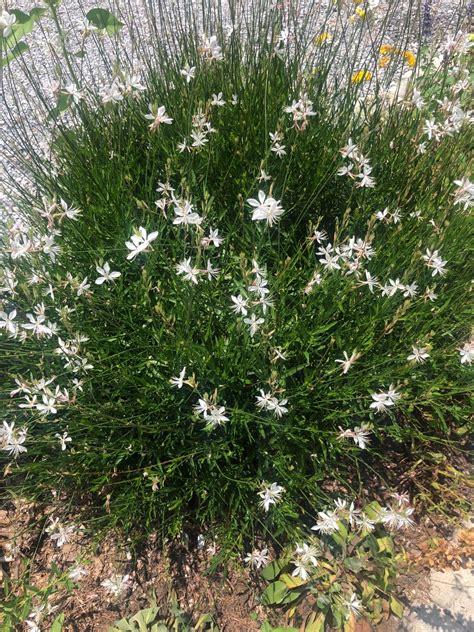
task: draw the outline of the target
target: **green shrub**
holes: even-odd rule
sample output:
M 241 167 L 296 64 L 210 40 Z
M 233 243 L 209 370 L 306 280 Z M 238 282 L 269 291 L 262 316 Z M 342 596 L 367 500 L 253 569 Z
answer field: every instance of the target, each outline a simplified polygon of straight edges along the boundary
M 190 525 L 215 532 L 230 546 L 239 546 L 258 532 L 297 539 L 329 496 L 319 484 L 334 477 L 354 493 L 361 491 L 346 472 L 382 470 L 394 458 L 387 446 L 394 442 L 413 450 L 444 449 L 453 430 L 464 425 L 472 348 L 469 325 L 470 260 L 468 256 L 472 186 L 467 179 L 472 144 L 465 81 L 466 42 L 460 37 L 440 66 L 429 50 L 420 49 L 414 70 L 408 64 L 409 56 L 393 52 L 382 69 L 377 47 L 385 41 L 376 12 L 355 19 L 343 4 L 328 39 L 329 24 L 308 20 L 297 23 L 278 6 L 235 16 L 231 35 L 210 11 L 203 26 L 188 31 L 191 18 L 177 32 L 168 30 L 166 8 L 151 46 L 135 42 L 143 65 L 141 77 L 132 77 L 130 64 L 117 53 L 108 87 L 80 82 L 90 42 L 106 57 L 107 29 L 88 31 L 81 57 L 66 53 L 53 102 L 47 99 L 23 56 L 8 66 L 20 65 L 36 90 L 53 134 L 47 158 L 38 151 L 28 133 L 22 137 L 32 157 L 24 162 L 35 187 L 17 184 L 16 210 L 3 238 L 2 325 L 2 438 L 10 491 L 39 499 L 66 498 L 72 507 L 85 506 L 97 526 L 116 526 L 143 534 L 155 529 L 170 537 Z M 127 18 L 120 15 L 110 29 L 117 39 Z M 366 58 L 361 42 L 371 32 L 375 44 Z M 399 45 L 404 51 L 411 33 L 402 32 Z

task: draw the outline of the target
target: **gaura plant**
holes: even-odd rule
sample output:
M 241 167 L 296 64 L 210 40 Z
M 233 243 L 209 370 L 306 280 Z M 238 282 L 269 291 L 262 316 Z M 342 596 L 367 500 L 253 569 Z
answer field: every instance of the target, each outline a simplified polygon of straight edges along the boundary
M 65 34 L 68 7 L 50 2 L 40 22 L 54 51 L 55 64 L 44 72 L 26 52 L 5 68 L 4 85 L 14 92 L 19 75 L 37 99 L 30 115 L 17 116 L 17 100 L 7 102 L 13 132 L 6 147 L 10 204 L 1 242 L 1 451 L 9 492 L 45 501 L 66 499 L 80 520 L 92 519 L 93 528 L 119 527 L 140 537 L 153 530 L 168 538 L 191 526 L 219 538 L 228 547 L 241 548 L 258 533 L 295 543 L 330 496 L 321 481 L 335 479 L 357 496 L 374 470 L 383 481 L 383 467 L 394 459 L 391 446 L 420 453 L 446 447 L 466 426 L 466 404 L 473 353 L 469 320 L 470 267 L 468 254 L 473 190 L 469 177 L 472 114 L 469 110 L 468 38 L 458 33 L 431 50 L 421 48 L 412 34 L 418 23 L 415 3 L 409 3 L 395 49 L 412 50 L 415 57 L 396 54 L 380 69 L 379 52 L 387 37 L 383 26 L 401 12 L 396 2 L 382 15 L 373 2 L 362 19 L 347 2 L 325 14 L 320 2 L 298 7 L 269 3 L 205 3 L 199 8 L 155 1 L 137 17 L 127 2 L 110 14 L 95 10 Z M 68 535 L 67 517 L 61 517 L 62 531 Z

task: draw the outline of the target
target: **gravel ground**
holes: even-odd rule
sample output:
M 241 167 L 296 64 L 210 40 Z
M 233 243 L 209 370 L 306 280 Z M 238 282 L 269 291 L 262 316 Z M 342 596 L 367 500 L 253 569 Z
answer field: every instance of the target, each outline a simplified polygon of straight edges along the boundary
M 50 18 L 44 18 L 26 38 L 31 50 L 19 60 L 13 62 L 3 74 L 0 97 L 0 218 L 3 211 L 12 209 L 11 188 L 12 178 L 29 189 L 32 185 L 22 173 L 19 158 L 26 153 L 22 145 L 23 137 L 33 138 L 36 146 L 47 152 L 47 128 L 40 123 L 43 115 L 35 110 L 34 99 L 31 89 L 22 69 L 24 61 L 33 73 L 38 84 L 44 87 L 57 76 L 56 67 L 57 61 L 52 53 L 52 45 L 59 48 L 54 23 Z M 133 35 L 128 27 L 132 23 L 137 26 L 141 36 L 141 44 L 146 47 L 152 40 L 145 6 L 151 3 L 144 0 L 64 0 L 59 9 L 69 34 L 67 42 L 69 50 L 76 50 L 80 42 L 80 29 L 88 10 L 99 5 L 110 8 L 115 14 L 119 14 L 126 26 L 120 34 L 122 52 L 134 51 Z M 455 33 L 463 16 L 472 15 L 474 2 L 467 0 L 458 2 L 451 0 L 421 0 L 421 22 L 424 40 L 445 38 L 449 33 Z M 86 40 L 86 56 L 83 63 L 84 84 L 103 81 L 110 77 L 110 70 L 104 60 L 113 57 L 114 42 L 110 39 L 102 39 L 103 55 L 96 49 L 94 37 Z M 391 16 L 386 30 L 388 40 L 396 41 L 410 2 L 406 0 L 382 0 L 377 10 L 382 22 L 387 15 Z M 33 4 L 41 7 L 41 2 L 3 0 L 3 5 L 10 9 L 31 10 Z M 199 12 L 200 0 L 184 0 L 177 3 L 181 10 L 196 7 Z M 302 21 L 309 19 L 304 10 L 308 2 L 292 0 L 300 8 Z M 333 0 L 322 0 L 317 4 L 322 13 Z M 129 14 L 129 5 L 133 5 L 133 15 Z M 249 9 L 251 0 L 242 3 Z M 370 51 L 362 51 L 361 56 L 367 55 Z M 153 7 L 157 4 L 157 0 L 152 0 Z

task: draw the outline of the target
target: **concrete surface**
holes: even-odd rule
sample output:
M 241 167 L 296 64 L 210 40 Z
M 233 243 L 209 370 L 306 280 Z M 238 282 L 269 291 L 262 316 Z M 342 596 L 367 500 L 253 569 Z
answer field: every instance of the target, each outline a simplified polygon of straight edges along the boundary
M 430 579 L 429 603 L 423 603 L 428 600 L 424 598 L 423 602 L 418 602 L 415 595 L 413 601 L 404 618 L 400 621 L 392 619 L 384 625 L 377 627 L 382 632 L 474 632 L 474 571 L 470 569 L 462 569 L 458 571 L 431 571 Z

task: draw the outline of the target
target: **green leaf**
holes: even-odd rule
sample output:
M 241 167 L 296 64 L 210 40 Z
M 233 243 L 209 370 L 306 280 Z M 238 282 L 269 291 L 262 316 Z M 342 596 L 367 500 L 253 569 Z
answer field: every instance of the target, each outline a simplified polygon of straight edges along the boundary
M 297 588 L 307 583 L 308 580 L 304 580 L 299 577 L 297 577 L 287 574 L 282 574 L 279 579 L 290 589 L 295 588 Z
M 285 560 L 281 560 L 277 559 L 270 564 L 265 567 L 261 573 L 262 577 L 268 581 L 275 579 L 281 572 L 287 563 Z
M 394 548 L 394 545 L 392 540 L 389 536 L 385 536 L 383 537 L 375 539 L 377 540 L 378 547 L 380 552 L 386 551 L 392 553 Z
M 129 621 L 137 623 L 141 631 L 147 632 L 148 628 L 147 624 L 152 623 L 156 618 L 158 614 L 158 608 L 147 608 L 142 610 L 141 610 L 132 617 Z
M 61 632 L 64 622 L 64 614 L 61 613 L 56 617 L 51 626 L 50 631 L 51 632 Z
M 365 506 L 364 512 L 366 513 L 370 520 L 378 520 L 382 509 L 381 505 L 376 501 L 374 501 Z
M 283 598 L 280 603 L 281 604 L 288 604 L 298 600 L 304 593 L 304 589 L 302 590 L 290 590 Z
M 287 594 L 288 590 L 286 586 L 283 582 L 279 581 L 275 581 L 270 584 L 265 590 L 262 595 L 261 600 L 264 605 L 273 605 L 281 603 Z
M 0 54 L 0 66 L 4 67 L 8 65 L 11 61 L 23 54 L 25 51 L 29 50 L 29 46 L 24 42 L 20 42 L 4 57 Z
M 403 604 L 394 597 L 392 596 L 390 599 L 390 608 L 393 613 L 398 617 L 401 618 L 403 617 L 404 608 Z
M 118 31 L 125 25 L 117 19 L 112 13 L 105 9 L 101 8 L 96 8 L 90 10 L 86 15 L 86 17 L 92 25 L 111 36 Z

